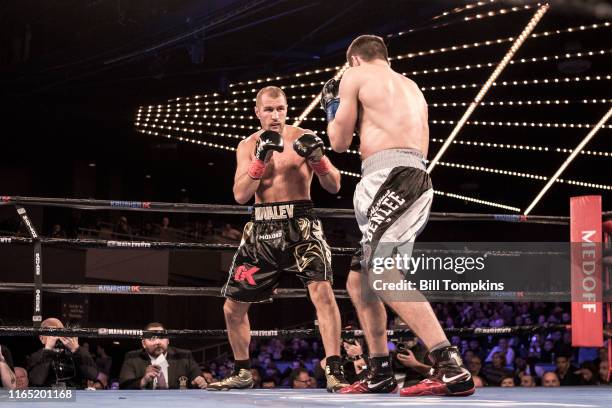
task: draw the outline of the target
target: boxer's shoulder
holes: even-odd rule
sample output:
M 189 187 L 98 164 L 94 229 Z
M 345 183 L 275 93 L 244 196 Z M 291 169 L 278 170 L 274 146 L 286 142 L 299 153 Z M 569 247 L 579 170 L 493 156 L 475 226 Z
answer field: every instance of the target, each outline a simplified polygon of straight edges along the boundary
M 259 131 L 253 133 L 244 139 L 240 141 L 239 146 L 244 145 L 248 145 L 256 143 L 260 136 L 263 131 L 264 130 L 257 130 Z

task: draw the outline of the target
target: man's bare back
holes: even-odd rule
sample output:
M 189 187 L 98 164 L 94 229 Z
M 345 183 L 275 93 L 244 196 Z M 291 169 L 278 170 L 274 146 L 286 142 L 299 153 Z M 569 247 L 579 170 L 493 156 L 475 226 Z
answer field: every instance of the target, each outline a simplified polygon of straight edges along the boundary
M 295 140 L 305 133 L 313 132 L 289 125 L 285 125 L 282 133 L 284 148 L 283 153 L 275 152 L 267 165 L 259 186 L 255 193 L 255 203 L 265 203 L 300 200 L 310 200 L 310 187 L 314 173 L 304 158 L 299 156 L 291 146 Z M 238 163 L 236 173 L 236 177 L 246 173 L 249 164 L 254 158 L 254 152 L 256 144 L 262 131 L 258 131 L 241 142 L 238 147 Z
M 422 93 L 413 81 L 393 71 L 386 62 L 382 61 L 355 66 L 345 72 L 340 83 L 340 92 L 339 97 L 343 104 L 358 100 L 359 122 L 356 129 L 360 132 L 360 150 L 362 160 L 379 151 L 396 148 L 409 148 L 419 150 L 426 158 L 428 150 L 429 135 L 427 105 Z

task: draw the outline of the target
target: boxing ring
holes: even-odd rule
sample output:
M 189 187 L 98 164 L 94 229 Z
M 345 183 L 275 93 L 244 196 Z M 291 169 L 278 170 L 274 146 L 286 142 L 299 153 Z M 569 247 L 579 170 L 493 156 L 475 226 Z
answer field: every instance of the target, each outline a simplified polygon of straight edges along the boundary
M 355 395 L 328 394 L 325 390 L 300 390 L 284 389 L 266 390 L 258 389 L 222 392 L 213 392 L 202 390 L 161 390 L 77 391 L 75 400 L 64 405 L 76 408 L 96 408 L 102 405 L 120 408 L 181 406 L 185 408 L 209 406 L 223 406 L 227 408 L 241 408 L 257 406 L 274 407 L 346 407 L 363 408 L 377 406 L 393 407 L 406 406 L 439 408 L 446 407 L 535 407 L 606 408 L 612 405 L 612 387 L 606 386 L 590 387 L 579 387 L 535 388 L 501 388 L 497 387 L 479 388 L 473 396 L 460 398 L 436 397 L 401 398 L 395 394 Z M 14 402 L 0 398 L 1 407 L 24 407 L 24 402 Z
M 173 330 L 151 331 L 116 327 L 74 328 L 39 328 L 44 315 L 42 298 L 47 293 L 131 296 L 190 296 L 221 297 L 219 287 L 181 286 L 51 284 L 44 281 L 43 249 L 50 246 L 86 248 L 214 251 L 235 251 L 239 245 L 195 242 L 129 241 L 84 238 L 71 239 L 42 237 L 27 214 L 29 206 L 45 206 L 87 210 L 107 210 L 174 213 L 196 213 L 249 216 L 254 207 L 227 205 L 0 196 L 0 206 L 14 206 L 28 235 L 0 236 L 0 245 L 32 246 L 32 283 L 0 282 L 0 293 L 31 293 L 33 300 L 32 326 L 0 326 L 0 336 L 25 337 L 43 335 L 62 335 L 90 339 L 137 339 L 155 336 L 177 339 L 227 339 L 227 330 Z M 72 401 L 44 400 L 59 406 L 92 407 L 107 405 L 119 408 L 182 406 L 182 408 L 212 406 L 231 408 L 260 406 L 273 407 L 359 407 L 382 406 L 466 407 L 612 407 L 612 386 L 602 386 L 514 388 L 480 387 L 473 396 L 459 398 L 437 397 L 402 398 L 393 394 L 345 395 L 328 393 L 323 389 L 257 389 L 214 392 L 203 390 L 76 390 Z M 435 165 L 530 179 L 547 179 L 541 176 L 439 160 L 443 153 L 454 143 L 506 150 L 549 151 L 547 147 L 506 143 L 473 142 L 454 139 L 463 126 L 577 128 L 593 127 L 592 124 L 483 121 L 469 119 L 476 106 L 600 104 L 609 104 L 610 99 L 561 100 L 482 101 L 489 88 L 521 85 L 517 82 L 497 80 L 506 65 L 566 59 L 587 55 L 606 55 L 612 53 L 610 49 L 523 58 L 514 57 L 516 52 L 527 38 L 539 38 L 581 31 L 597 30 L 611 26 L 609 22 L 531 33 L 549 6 L 538 3 L 503 9 L 486 14 L 491 16 L 538 9 L 519 37 L 500 38 L 392 56 L 393 61 L 499 44 L 514 44 L 500 63 L 491 62 L 413 71 L 412 76 L 453 71 L 468 71 L 497 67 L 484 83 L 456 83 L 421 88 L 426 92 L 454 89 L 481 88 L 475 101 L 431 103 L 431 108 L 469 107 L 459 121 L 431 119 L 433 125 L 453 125 L 453 131 L 447 139 L 432 138 L 430 142 L 442 145 L 428 171 Z M 234 128 L 216 117 L 231 119 L 247 110 L 242 104 L 251 104 L 255 90 L 250 85 L 288 79 L 280 76 L 229 85 L 233 101 L 217 98 L 217 94 L 177 98 L 164 105 L 140 106 L 135 117 L 135 132 L 177 142 L 194 144 L 211 149 L 234 151 L 236 147 L 213 141 L 197 139 L 194 135 L 206 135 L 233 141 L 245 138 L 244 134 L 232 134 Z M 612 212 L 600 213 L 598 222 L 604 237 L 602 241 L 600 295 L 597 301 L 603 311 L 604 336 L 608 338 L 608 362 L 612 369 L 612 293 L 610 281 L 612 266 Z M 506 223 L 570 225 L 571 217 L 507 214 L 431 213 L 430 221 L 480 221 Z M 551 324 L 502 327 L 468 327 L 445 329 L 446 335 L 469 336 L 487 336 L 535 333 L 551 330 L 577 330 L 580 315 L 572 316 L 572 324 Z M 529 300 L 569 302 L 572 292 L 507 291 L 489 295 L 496 301 L 519 302 Z M 317 327 L 309 329 L 251 330 L 252 338 L 320 336 Z M 429 301 L 452 302 L 478 301 L 483 295 L 473 296 L 469 293 L 445 293 L 422 291 Z M 522 84 L 608 81 L 609 75 L 522 80 Z M 290 98 L 312 101 L 294 121 L 295 126 L 308 119 L 310 128 L 318 127 L 317 118 L 307 117 L 318 102 L 319 96 L 305 93 Z M 519 208 L 437 190 L 438 195 L 521 213 Z M 319 217 L 354 219 L 354 209 L 316 208 L 314 214 Z M 588 181 L 559 179 L 557 174 L 542 191 L 541 195 L 554 183 L 611 189 L 608 185 L 595 184 Z M 336 72 L 336 79 L 347 65 L 297 73 L 294 77 L 308 77 Z M 279 288 L 275 293 L 274 298 L 304 298 L 307 290 Z M 33 403 L 26 400 L 18 401 L 0 389 L 0 408 Z M 573 154 L 608 157 L 609 152 L 581 151 L 591 134 Z M 452 22 L 439 23 L 436 16 L 418 30 L 442 28 Z M 333 247 L 333 256 L 352 256 L 356 248 Z M 409 329 L 394 329 L 386 333 L 391 337 L 414 335 Z M 294 86 L 304 91 L 323 84 L 312 80 Z M 342 330 L 345 337 L 363 337 L 362 330 Z M 439 15 L 457 14 L 481 5 L 477 3 Z M 337 299 L 349 299 L 347 291 L 335 289 Z M 612 127 L 606 124 L 609 113 L 593 129 Z M 465 17 L 465 21 L 485 18 L 484 13 Z M 409 32 L 400 32 L 386 37 L 399 39 Z M 523 214 L 528 214 L 541 197 L 540 194 Z M 341 174 L 353 177 L 360 175 L 342 170 Z M 256 129 L 242 124 L 239 129 Z M 348 150 L 349 154 L 358 155 L 357 150 Z
M 227 338 L 227 331 L 222 329 L 208 330 L 173 330 L 153 331 L 113 328 L 40 328 L 43 293 L 77 293 L 96 294 L 178 296 L 220 296 L 220 288 L 196 287 L 138 286 L 132 291 L 108 291 L 107 285 L 43 284 L 42 246 L 67 245 L 81 247 L 104 247 L 119 250 L 127 248 L 211 250 L 215 251 L 234 250 L 238 245 L 177 242 L 111 241 L 100 239 L 57 239 L 41 237 L 35 229 L 24 206 L 57 206 L 90 210 L 111 210 L 174 212 L 193 212 L 246 215 L 253 211 L 252 207 L 199 204 L 112 201 L 3 196 L 0 205 L 11 205 L 15 207 L 31 237 L 15 236 L 1 238 L 0 243 L 7 245 L 29 245 L 33 247 L 34 283 L 0 283 L 0 292 L 29 292 L 34 294 L 33 327 L 17 326 L 0 326 L 0 336 L 64 335 L 85 338 L 115 339 L 160 336 L 171 338 Z M 329 394 L 323 389 L 296 390 L 292 389 L 259 389 L 224 391 L 188 390 L 158 390 L 152 391 L 114 390 L 76 391 L 75 400 L 63 403 L 75 407 L 96 407 L 102 404 L 124 407 L 146 406 L 150 407 L 180 405 L 185 407 L 222 404 L 228 408 L 263 406 L 277 407 L 286 406 L 315 407 L 421 406 L 444 407 L 458 406 L 475 407 L 607 407 L 612 405 L 612 388 L 608 386 L 589 387 L 507 388 L 491 387 L 479 388 L 473 396 L 462 398 L 436 397 L 402 398 L 394 394 L 358 395 Z M 570 217 L 536 216 L 518 216 L 499 214 L 432 213 L 431 221 L 451 220 L 532 223 L 570 225 Z M 456 328 L 446 329 L 447 335 L 506 335 L 570 329 L 572 325 L 556 324 L 503 327 Z M 305 329 L 251 330 L 251 336 L 255 338 L 284 337 L 311 337 L 320 335 L 317 328 Z M 567 299 L 568 293 L 535 293 L 507 292 L 497 301 L 521 301 L 526 297 Z M 322 217 L 353 218 L 351 209 L 316 209 L 316 214 Z M 470 301 L 469 294 L 430 293 L 431 300 L 444 301 Z M 276 293 L 275 298 L 305 297 L 305 289 L 283 289 Z M 2 392 L 0 399 L 2 406 L 23 406 L 23 402 L 15 402 Z M 355 248 L 331 248 L 335 256 L 353 255 Z M 390 337 L 406 336 L 412 334 L 409 329 L 387 330 Z M 361 330 L 342 330 L 342 336 L 364 336 Z M 608 281 L 601 301 L 608 302 L 611 298 Z M 603 228 L 608 243 L 611 221 L 605 221 Z M 345 290 L 335 290 L 336 298 L 349 298 Z M 612 213 L 602 213 L 604 219 L 612 218 Z M 603 256 L 609 255 L 606 249 Z

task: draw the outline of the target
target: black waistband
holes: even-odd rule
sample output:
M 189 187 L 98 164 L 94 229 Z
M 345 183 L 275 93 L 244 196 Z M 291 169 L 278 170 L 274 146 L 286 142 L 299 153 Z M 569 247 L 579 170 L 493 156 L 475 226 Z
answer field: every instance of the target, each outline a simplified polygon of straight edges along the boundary
M 286 220 L 294 218 L 306 217 L 310 217 L 312 213 L 313 205 L 312 201 L 308 200 L 301 200 L 297 201 L 292 201 L 256 204 L 253 207 L 251 219 L 257 222 L 262 221 L 269 221 Z

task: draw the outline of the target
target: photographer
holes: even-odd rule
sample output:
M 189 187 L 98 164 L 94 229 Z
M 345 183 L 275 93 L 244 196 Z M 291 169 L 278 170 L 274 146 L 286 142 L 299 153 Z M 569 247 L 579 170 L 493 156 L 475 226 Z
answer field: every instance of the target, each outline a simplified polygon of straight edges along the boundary
M 422 362 L 426 360 L 426 350 L 423 345 L 418 342 L 415 337 L 398 342 L 396 345 L 395 359 L 393 359 L 394 365 L 394 370 L 396 373 L 403 372 L 405 373 L 403 388 L 417 383 L 426 378 L 432 367 Z
M 352 383 L 362 378 L 365 372 L 367 365 L 362 347 L 361 342 L 354 338 L 342 339 L 343 350 L 346 354 L 345 360 L 349 363 L 344 365 L 345 375 L 348 381 Z
M 44 347 L 31 355 L 28 365 L 28 370 L 31 386 L 46 387 L 55 385 L 85 389 L 88 380 L 95 381 L 98 373 L 95 362 L 89 353 L 79 346 L 78 338 L 74 337 L 39 336 L 40 340 Z M 62 322 L 55 318 L 48 318 L 41 323 L 41 328 L 64 328 Z

